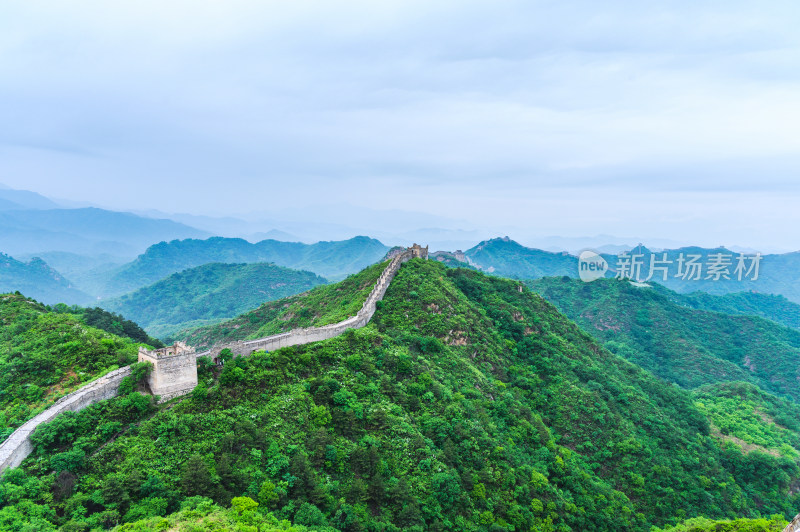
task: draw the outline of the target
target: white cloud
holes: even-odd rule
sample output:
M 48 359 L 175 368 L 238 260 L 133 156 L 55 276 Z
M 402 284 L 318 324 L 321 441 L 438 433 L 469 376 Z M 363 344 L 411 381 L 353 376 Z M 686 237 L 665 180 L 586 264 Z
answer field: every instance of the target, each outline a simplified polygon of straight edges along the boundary
M 668 4 L 617 2 L 282 2 L 242 1 L 116 2 L 6 2 L 0 12 L 0 122 L 11 126 L 0 129 L 0 181 L 50 194 L 114 205 L 168 209 L 176 196 L 199 211 L 260 208 L 264 194 L 285 194 L 289 203 L 340 200 L 393 207 L 414 194 L 455 194 L 463 204 L 485 205 L 479 223 L 495 218 L 525 223 L 526 204 L 550 190 L 566 204 L 561 212 L 580 212 L 584 207 L 573 189 L 592 189 L 591 197 L 616 201 L 622 193 L 661 209 L 668 200 L 678 209 L 707 204 L 705 193 L 746 208 L 747 197 L 726 195 L 731 190 L 755 192 L 780 204 L 800 194 L 794 177 L 800 165 L 800 36 L 793 26 L 798 9 L 793 2 L 672 2 Z M 457 214 L 459 206 L 433 196 L 430 208 Z M 608 219 L 602 232 L 622 232 L 625 220 Z M 787 227 L 798 222 L 793 209 L 779 210 Z M 503 205 L 522 205 L 513 217 Z M 710 227 L 700 210 L 698 227 Z M 741 218 L 732 213 L 726 220 L 741 225 Z

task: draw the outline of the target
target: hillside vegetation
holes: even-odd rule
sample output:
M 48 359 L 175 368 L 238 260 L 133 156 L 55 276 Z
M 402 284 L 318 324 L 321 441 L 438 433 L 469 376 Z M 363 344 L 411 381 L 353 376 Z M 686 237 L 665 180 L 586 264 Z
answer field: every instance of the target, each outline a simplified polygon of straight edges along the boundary
M 669 294 L 677 303 L 694 308 L 730 314 L 760 316 L 795 329 L 800 329 L 800 305 L 791 301 L 784 297 L 779 295 L 764 294 L 755 292 L 740 292 L 721 295 L 713 295 L 703 292 L 695 292 L 687 294 L 678 294 L 673 292 Z
M 135 362 L 137 355 L 136 343 L 87 325 L 79 316 L 71 313 L 53 312 L 40 303 L 16 294 L 2 294 L 0 298 L 0 440 L 4 439 L 17 427 L 51 404 L 58 398 L 88 381 L 115 368 Z
M 232 318 L 265 302 L 300 293 L 328 281 L 310 272 L 293 270 L 265 263 L 243 264 L 228 264 L 212 263 L 176 273 L 156 283 L 119 298 L 102 302 L 104 308 L 124 314 L 142 325 L 149 333 L 162 338 L 195 324 Z
M 176 334 L 177 338 L 200 348 L 220 343 L 265 337 L 301 327 L 320 326 L 338 322 L 355 315 L 361 308 L 387 264 L 388 260 L 371 266 L 335 285 L 319 286 L 303 294 L 266 303 L 251 311 L 221 323 L 199 328 L 189 332 Z
M 120 337 L 157 347 L 163 347 L 163 343 L 157 339 L 150 336 L 136 323 L 123 317 L 122 315 L 107 311 L 99 307 L 87 308 L 75 306 L 68 306 L 64 304 L 58 304 L 48 308 L 48 310 L 58 313 L 68 313 L 78 316 L 85 324 L 95 328 L 100 329 Z
M 713 520 L 705 518 L 693 518 L 673 527 L 665 527 L 664 529 L 654 528 L 651 532 L 782 532 L 784 528 L 788 524 L 787 520 L 778 515 L 771 518 L 723 520 Z
M 243 263 L 270 262 L 280 266 L 313 272 L 327 279 L 339 280 L 383 258 L 389 249 L 378 241 L 367 237 L 356 237 L 345 241 L 319 242 L 312 244 L 266 240 L 253 244 L 243 239 L 214 237 L 206 240 L 187 239 L 160 243 L 149 247 L 146 252 L 129 264 L 124 265 L 105 277 L 105 284 L 98 294 L 104 297 L 118 296 L 152 284 L 174 273 L 209 263 Z
M 767 394 L 752 384 L 740 382 L 730 382 L 711 385 L 700 388 L 694 392 L 696 406 L 710 419 L 712 436 L 730 445 L 735 445 L 747 452 L 759 451 L 776 456 L 784 456 L 796 459 L 800 456 L 800 406 L 796 403 Z
M 756 316 L 732 315 L 689 308 L 677 303 L 682 299 L 663 287 L 645 288 L 637 287 L 624 280 L 602 279 L 591 283 L 560 277 L 529 281 L 529 285 L 612 351 L 663 378 L 687 388 L 695 388 L 706 384 L 729 381 L 745 381 L 753 383 L 766 391 L 800 400 L 800 389 L 796 386 L 800 375 L 800 332 Z
M 202 364 L 195 392 L 160 408 L 135 392 L 62 417 L 34 434 L 35 450 L 23 466 L 0 480 L 0 529 L 18 530 L 25 521 L 44 531 L 59 526 L 76 530 L 140 521 L 123 529 L 188 527 L 211 515 L 220 522 L 251 519 L 269 523 L 285 519 L 302 526 L 346 530 L 620 530 L 645 531 L 701 515 L 715 520 L 778 514 L 793 516 L 800 507 L 800 495 L 789 493 L 800 476 L 795 459 L 726 445 L 714 436 L 707 416 L 690 393 L 667 383 L 604 349 L 542 298 L 519 288 L 519 283 L 416 259 L 402 266 L 369 326 L 330 340 L 232 359 L 222 369 Z M 338 284 L 311 291 L 335 295 Z M 324 315 L 326 310 L 308 306 L 310 315 Z M 205 497 L 231 510 L 218 510 Z M 307 304 L 329 301 L 306 299 Z

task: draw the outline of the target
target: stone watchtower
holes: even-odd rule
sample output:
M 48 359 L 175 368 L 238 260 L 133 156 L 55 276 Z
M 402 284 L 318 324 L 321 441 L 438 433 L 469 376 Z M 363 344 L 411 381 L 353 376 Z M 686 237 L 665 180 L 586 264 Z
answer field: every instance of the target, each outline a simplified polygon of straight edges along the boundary
M 408 249 L 411 252 L 412 258 L 417 258 L 428 259 L 428 246 L 422 247 L 415 243 Z
M 152 351 L 139 347 L 138 362 L 149 362 L 153 364 L 153 369 L 148 378 L 148 385 L 153 395 L 159 395 L 162 402 L 188 393 L 196 387 L 198 382 L 196 356 L 195 350 L 182 342 L 176 342 L 174 345 Z

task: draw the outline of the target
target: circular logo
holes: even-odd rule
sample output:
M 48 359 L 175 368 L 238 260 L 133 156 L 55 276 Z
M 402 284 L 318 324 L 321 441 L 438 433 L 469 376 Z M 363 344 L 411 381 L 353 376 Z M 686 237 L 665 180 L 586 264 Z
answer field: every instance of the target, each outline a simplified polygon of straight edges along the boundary
M 608 269 L 608 264 L 602 256 L 596 252 L 591 250 L 585 250 L 579 254 L 578 266 L 580 279 L 585 282 L 591 282 L 603 277 Z

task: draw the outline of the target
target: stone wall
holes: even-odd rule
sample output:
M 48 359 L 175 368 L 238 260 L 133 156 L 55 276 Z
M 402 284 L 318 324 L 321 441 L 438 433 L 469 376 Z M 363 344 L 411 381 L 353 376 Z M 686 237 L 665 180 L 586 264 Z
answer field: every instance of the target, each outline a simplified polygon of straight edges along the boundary
M 131 373 L 130 365 L 111 372 L 100 378 L 61 398 L 48 409 L 29 420 L 13 432 L 0 446 L 0 472 L 10 467 L 18 467 L 27 456 L 32 452 L 33 448 L 29 437 L 40 424 L 49 422 L 62 413 L 68 411 L 78 411 L 90 405 L 116 396 L 122 380 Z
M 155 360 L 140 355 L 140 361 L 148 360 L 156 366 L 151 374 L 150 386 L 152 392 L 163 400 L 185 394 L 197 385 L 196 356 L 217 356 L 223 348 L 230 348 L 235 355 L 248 355 L 259 350 L 271 351 L 279 348 L 329 339 L 341 334 L 348 329 L 365 327 L 376 311 L 376 305 L 383 297 L 389 285 L 403 263 L 415 256 L 410 249 L 394 256 L 377 281 L 357 315 L 337 323 L 324 326 L 299 329 L 285 333 L 255 340 L 236 342 L 217 346 L 203 353 L 180 354 L 176 349 L 175 354 L 156 355 Z M 18 467 L 33 450 L 29 437 L 40 424 L 49 422 L 64 411 L 77 411 L 102 400 L 115 397 L 122 380 L 132 372 L 129 365 L 110 373 L 88 384 L 76 391 L 58 400 L 54 405 L 25 423 L 0 444 L 0 472 L 10 467 Z M 416 256 L 424 249 L 424 258 L 427 258 L 427 248 L 417 247 Z
M 376 310 L 376 305 L 383 297 L 389 285 L 403 263 L 411 259 L 413 254 L 409 249 L 401 253 L 395 255 L 377 280 L 372 290 L 357 314 L 340 322 L 320 327 L 314 327 L 297 329 L 284 333 L 254 340 L 240 341 L 217 345 L 211 349 L 197 354 L 198 357 L 203 356 L 217 357 L 223 349 L 230 349 L 234 355 L 245 356 L 257 351 L 273 351 L 280 348 L 320 341 L 332 338 L 342 334 L 348 329 L 355 329 L 363 327 L 369 322 Z
M 138 358 L 139 362 L 149 362 L 153 365 L 153 369 L 148 376 L 148 385 L 152 394 L 160 397 L 161 402 L 183 395 L 193 390 L 198 384 L 196 357 L 195 350 L 178 341 L 175 345 L 152 351 L 140 347 Z
M 800 513 L 783 529 L 783 532 L 800 532 Z

